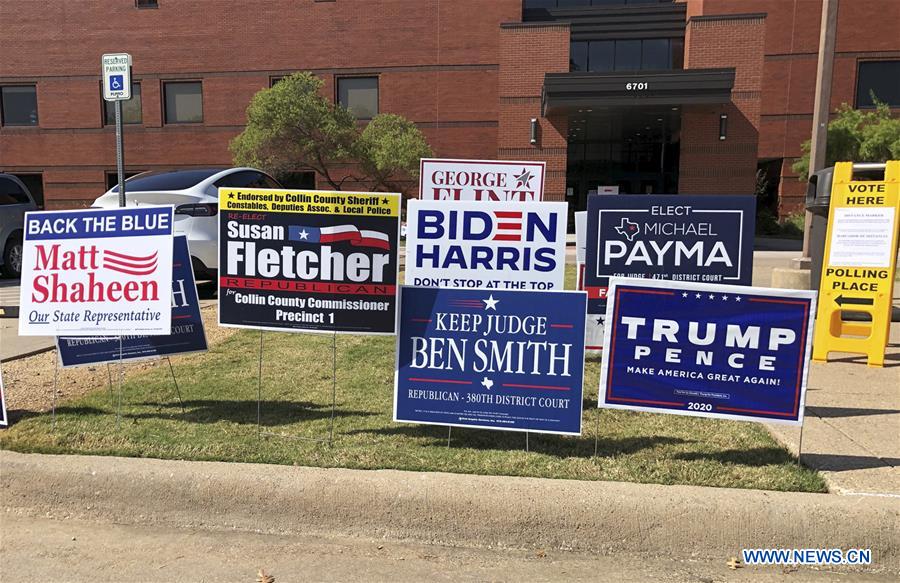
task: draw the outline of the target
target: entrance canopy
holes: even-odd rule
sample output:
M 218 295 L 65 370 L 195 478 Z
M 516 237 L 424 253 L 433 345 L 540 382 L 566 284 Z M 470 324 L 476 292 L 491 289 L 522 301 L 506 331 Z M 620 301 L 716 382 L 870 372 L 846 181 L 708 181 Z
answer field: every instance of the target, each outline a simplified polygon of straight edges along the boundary
M 735 73 L 733 68 L 721 69 L 691 69 L 656 71 L 614 72 L 587 72 L 547 73 L 545 77 L 542 94 L 542 114 L 546 117 L 560 114 L 565 115 L 589 108 L 631 106 L 677 106 L 693 104 L 724 104 L 730 102 Z

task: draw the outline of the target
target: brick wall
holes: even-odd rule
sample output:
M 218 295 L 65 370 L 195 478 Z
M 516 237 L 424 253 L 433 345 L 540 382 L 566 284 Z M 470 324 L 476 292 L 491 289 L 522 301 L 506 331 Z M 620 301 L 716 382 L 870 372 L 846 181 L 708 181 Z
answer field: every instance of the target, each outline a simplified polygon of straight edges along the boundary
M 125 127 L 126 171 L 231 164 L 228 142 L 243 129 L 248 102 L 256 91 L 269 86 L 271 77 L 310 69 L 325 81 L 324 94 L 333 99 L 337 75 L 378 75 L 381 111 L 401 114 L 416 122 L 439 157 L 495 158 L 497 152 L 499 23 L 521 20 L 521 0 L 381 0 L 321 2 L 310 0 L 244 0 L 240 2 L 211 2 L 207 0 L 160 0 L 158 9 L 135 9 L 133 0 L 116 0 L 48 3 L 29 0 L 0 0 L 4 32 L 0 37 L 0 84 L 24 83 L 37 85 L 39 127 L 0 127 L 0 169 L 12 172 L 42 172 L 48 208 L 84 206 L 106 189 L 106 173 L 115 170 L 114 130 L 103 125 L 99 67 L 101 53 L 127 51 L 134 57 L 133 75 L 142 88 L 142 123 Z M 162 108 L 162 81 L 180 79 L 203 80 L 203 124 L 165 125 Z
M 763 52 L 766 30 L 764 16 L 739 15 L 719 17 L 694 17 L 689 21 L 686 32 L 685 67 L 693 69 L 731 67 L 735 69 L 735 79 L 730 103 L 714 106 L 685 106 L 682 111 L 679 192 L 686 194 L 752 194 L 755 188 L 757 151 L 760 117 L 761 90 L 763 78 Z M 720 139 L 720 117 L 727 116 L 726 139 Z
M 499 54 L 499 121 L 497 158 L 546 162 L 545 200 L 565 200 L 567 153 L 567 119 L 544 118 L 541 114 L 541 97 L 545 73 L 569 71 L 569 26 L 565 24 L 532 25 L 528 24 L 509 24 L 501 28 Z M 532 117 L 538 120 L 537 144 L 530 144 Z

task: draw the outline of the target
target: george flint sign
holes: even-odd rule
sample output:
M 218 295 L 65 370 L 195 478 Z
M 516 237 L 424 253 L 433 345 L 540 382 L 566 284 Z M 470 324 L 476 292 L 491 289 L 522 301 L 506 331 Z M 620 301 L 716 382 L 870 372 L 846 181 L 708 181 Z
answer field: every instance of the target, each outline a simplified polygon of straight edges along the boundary
M 204 351 L 208 350 L 186 235 L 177 235 L 174 239 L 174 249 L 172 279 L 171 313 L 172 327 L 170 334 L 157 336 L 125 335 L 121 337 L 57 337 L 57 348 L 60 361 L 63 367 L 111 362 L 119 360 L 137 360 Z
M 618 278 L 612 278 L 610 282 L 598 404 L 605 407 L 729 419 L 802 424 L 804 402 L 812 335 L 811 314 L 815 313 L 816 292 L 709 284 Z
M 543 197 L 545 170 L 545 162 L 444 159 L 433 159 L 423 158 L 420 162 L 420 199 L 425 200 L 487 201 L 515 201 L 528 202 L 541 201 Z
M 170 334 L 173 238 L 173 206 L 33 212 L 26 213 L 25 220 L 20 305 L 19 335 L 59 336 L 64 335 L 95 336 L 130 334 L 155 335 Z
M 563 202 L 524 203 L 518 202 L 428 201 L 413 199 L 408 200 L 405 284 L 437 287 L 535 290 L 562 289 L 564 283 L 567 204 Z
M 581 429 L 585 294 L 581 292 L 562 292 L 455 290 L 403 286 L 400 291 L 401 305 L 396 356 L 394 421 L 578 435 Z

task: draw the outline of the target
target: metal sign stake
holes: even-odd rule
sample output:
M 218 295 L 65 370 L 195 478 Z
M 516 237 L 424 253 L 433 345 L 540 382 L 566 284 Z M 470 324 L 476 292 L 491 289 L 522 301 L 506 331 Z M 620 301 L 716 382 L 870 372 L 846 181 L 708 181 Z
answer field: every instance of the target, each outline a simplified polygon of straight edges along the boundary
M 59 361 L 58 356 L 55 360 L 54 373 L 53 391 L 52 400 L 52 430 L 55 431 L 56 421 L 56 407 L 58 384 L 58 379 Z
M 168 363 L 169 368 L 172 378 L 178 400 L 183 414 L 185 413 L 185 408 L 175 374 L 173 366 L 169 357 L 166 355 L 166 360 Z
M 452 426 L 448 426 L 447 445 L 446 447 L 449 449 L 451 445 L 451 440 Z
M 797 463 L 799 467 L 801 464 L 802 448 L 803 434 L 803 423 L 800 427 L 800 432 L 798 442 L 798 450 Z
M 336 344 L 337 332 L 334 330 L 332 345 L 332 362 L 333 366 L 332 375 L 332 403 L 329 436 L 329 445 L 333 445 L 335 421 L 336 409 Z
M 119 335 L 119 358 L 118 391 L 118 395 L 116 409 L 116 429 L 119 430 L 121 423 L 121 411 L 123 387 L 123 356 L 122 337 Z
M 262 432 L 261 425 L 261 397 L 262 375 L 263 342 L 263 331 L 260 329 L 259 344 L 258 373 L 258 387 L 257 410 L 257 418 L 258 436 L 261 436 Z
M 117 99 L 114 103 L 115 110 L 116 142 L 116 156 L 117 172 L 119 195 L 119 206 L 125 208 L 126 204 L 124 173 L 123 128 L 122 113 L 122 101 Z

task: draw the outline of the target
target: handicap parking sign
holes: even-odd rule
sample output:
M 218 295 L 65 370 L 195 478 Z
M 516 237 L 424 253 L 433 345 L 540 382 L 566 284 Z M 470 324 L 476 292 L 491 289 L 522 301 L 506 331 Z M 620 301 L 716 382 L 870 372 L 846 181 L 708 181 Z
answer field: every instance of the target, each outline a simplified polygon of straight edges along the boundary
M 131 98 L 131 67 L 132 63 L 131 56 L 126 53 L 118 53 L 114 54 L 104 54 L 101 59 L 103 98 L 108 101 L 112 101 L 127 100 Z
M 123 75 L 113 75 L 109 77 L 109 91 L 120 91 L 124 88 Z

